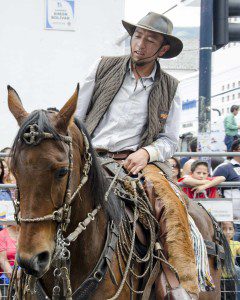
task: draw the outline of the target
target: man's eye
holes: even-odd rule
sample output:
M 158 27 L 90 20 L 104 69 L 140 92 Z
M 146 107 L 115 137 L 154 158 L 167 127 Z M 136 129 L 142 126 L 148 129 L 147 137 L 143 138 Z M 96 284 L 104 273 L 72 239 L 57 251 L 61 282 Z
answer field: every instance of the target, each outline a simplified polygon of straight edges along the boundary
M 63 167 L 59 169 L 55 172 L 55 178 L 59 179 L 63 177 L 68 173 L 69 169 L 67 167 Z

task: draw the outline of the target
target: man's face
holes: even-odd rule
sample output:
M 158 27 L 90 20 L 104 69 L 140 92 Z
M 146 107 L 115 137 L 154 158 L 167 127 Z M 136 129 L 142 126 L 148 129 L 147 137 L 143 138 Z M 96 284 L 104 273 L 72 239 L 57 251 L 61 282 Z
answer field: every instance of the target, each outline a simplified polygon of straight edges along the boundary
M 238 114 L 239 110 L 237 109 L 236 111 L 236 108 L 233 112 L 234 116 L 236 116 Z
M 193 173 L 192 171 L 192 177 L 195 179 L 201 180 L 205 180 L 208 176 L 208 168 L 204 165 L 198 165 L 194 171 Z
M 148 62 L 152 61 L 158 57 L 161 57 L 165 52 L 169 50 L 169 45 L 166 45 L 161 48 L 161 46 L 164 40 L 163 35 L 147 30 L 137 27 L 132 37 L 131 44 L 132 53 L 132 57 L 135 62 L 141 61 L 142 62 Z

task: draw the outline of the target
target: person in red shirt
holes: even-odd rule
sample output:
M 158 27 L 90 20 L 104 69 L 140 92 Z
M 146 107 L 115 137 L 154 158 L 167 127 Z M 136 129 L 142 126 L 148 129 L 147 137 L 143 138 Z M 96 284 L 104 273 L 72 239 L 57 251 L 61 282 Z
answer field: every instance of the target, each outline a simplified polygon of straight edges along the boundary
M 214 177 L 213 178 L 209 177 L 209 170 L 208 163 L 205 161 L 198 160 L 194 162 L 193 162 L 191 166 L 191 170 L 190 175 L 179 179 L 178 182 L 182 182 L 186 185 L 191 186 L 189 187 L 183 187 L 182 189 L 184 193 L 188 195 L 188 197 L 192 199 L 197 198 L 216 198 L 217 196 L 217 190 L 216 186 L 226 180 L 224 176 L 220 176 Z
M 0 284 L 1 288 L 2 296 L 6 296 L 7 284 L 7 283 L 11 277 L 12 269 L 12 267 L 14 264 L 16 252 L 16 245 L 18 233 L 18 230 L 19 226 L 15 225 L 10 225 L 12 226 L 7 226 L 7 227 L 0 231 Z

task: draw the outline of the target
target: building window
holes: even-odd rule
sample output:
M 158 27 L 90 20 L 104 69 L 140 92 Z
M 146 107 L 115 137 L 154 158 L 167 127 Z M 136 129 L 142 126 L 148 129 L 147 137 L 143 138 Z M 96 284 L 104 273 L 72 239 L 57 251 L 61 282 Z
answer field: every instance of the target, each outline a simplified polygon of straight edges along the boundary
M 224 84 L 222 87 L 222 91 L 224 91 Z
M 227 109 L 227 113 L 229 113 L 229 106 Z
M 224 114 L 224 108 L 222 108 L 222 114 Z
M 192 127 L 193 125 L 193 123 L 191 122 L 187 123 L 186 123 L 181 126 L 184 128 Z
M 222 102 L 224 102 L 224 97 L 222 97 Z
M 230 88 L 230 84 L 227 84 L 227 88 L 229 91 Z
M 235 98 L 235 94 L 232 95 L 232 100 L 236 99 Z
M 240 93 L 238 93 L 238 97 L 240 100 Z
M 232 88 L 235 88 L 235 82 L 232 83 Z
M 228 94 L 227 99 L 228 102 L 230 98 Z
M 238 81 L 238 87 L 240 87 L 240 81 Z

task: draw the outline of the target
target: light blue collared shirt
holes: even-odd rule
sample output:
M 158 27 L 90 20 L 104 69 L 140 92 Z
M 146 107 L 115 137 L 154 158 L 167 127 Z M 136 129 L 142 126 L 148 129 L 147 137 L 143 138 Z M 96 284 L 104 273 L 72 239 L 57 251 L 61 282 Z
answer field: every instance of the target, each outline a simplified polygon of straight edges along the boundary
M 94 148 L 98 148 L 105 149 L 112 152 L 127 150 L 131 150 L 136 151 L 141 139 L 142 133 L 147 125 L 148 117 L 148 99 L 152 84 L 153 84 L 157 67 L 156 65 L 150 75 L 142 78 L 142 83 L 140 80 L 136 80 L 130 66 L 120 89 L 114 98 L 93 134 L 92 141 Z M 158 139 L 148 146 L 144 147 L 148 152 L 150 156 L 150 162 L 155 161 L 164 161 L 172 156 L 176 150 L 178 145 L 180 124 L 181 104 L 178 92 L 176 92 L 169 113 L 164 129 L 164 133 L 159 133 Z M 89 74 L 86 78 L 84 84 L 80 90 L 76 115 L 80 120 L 84 121 L 91 98 L 95 83 L 95 76 L 100 60 L 99 58 L 91 69 Z

